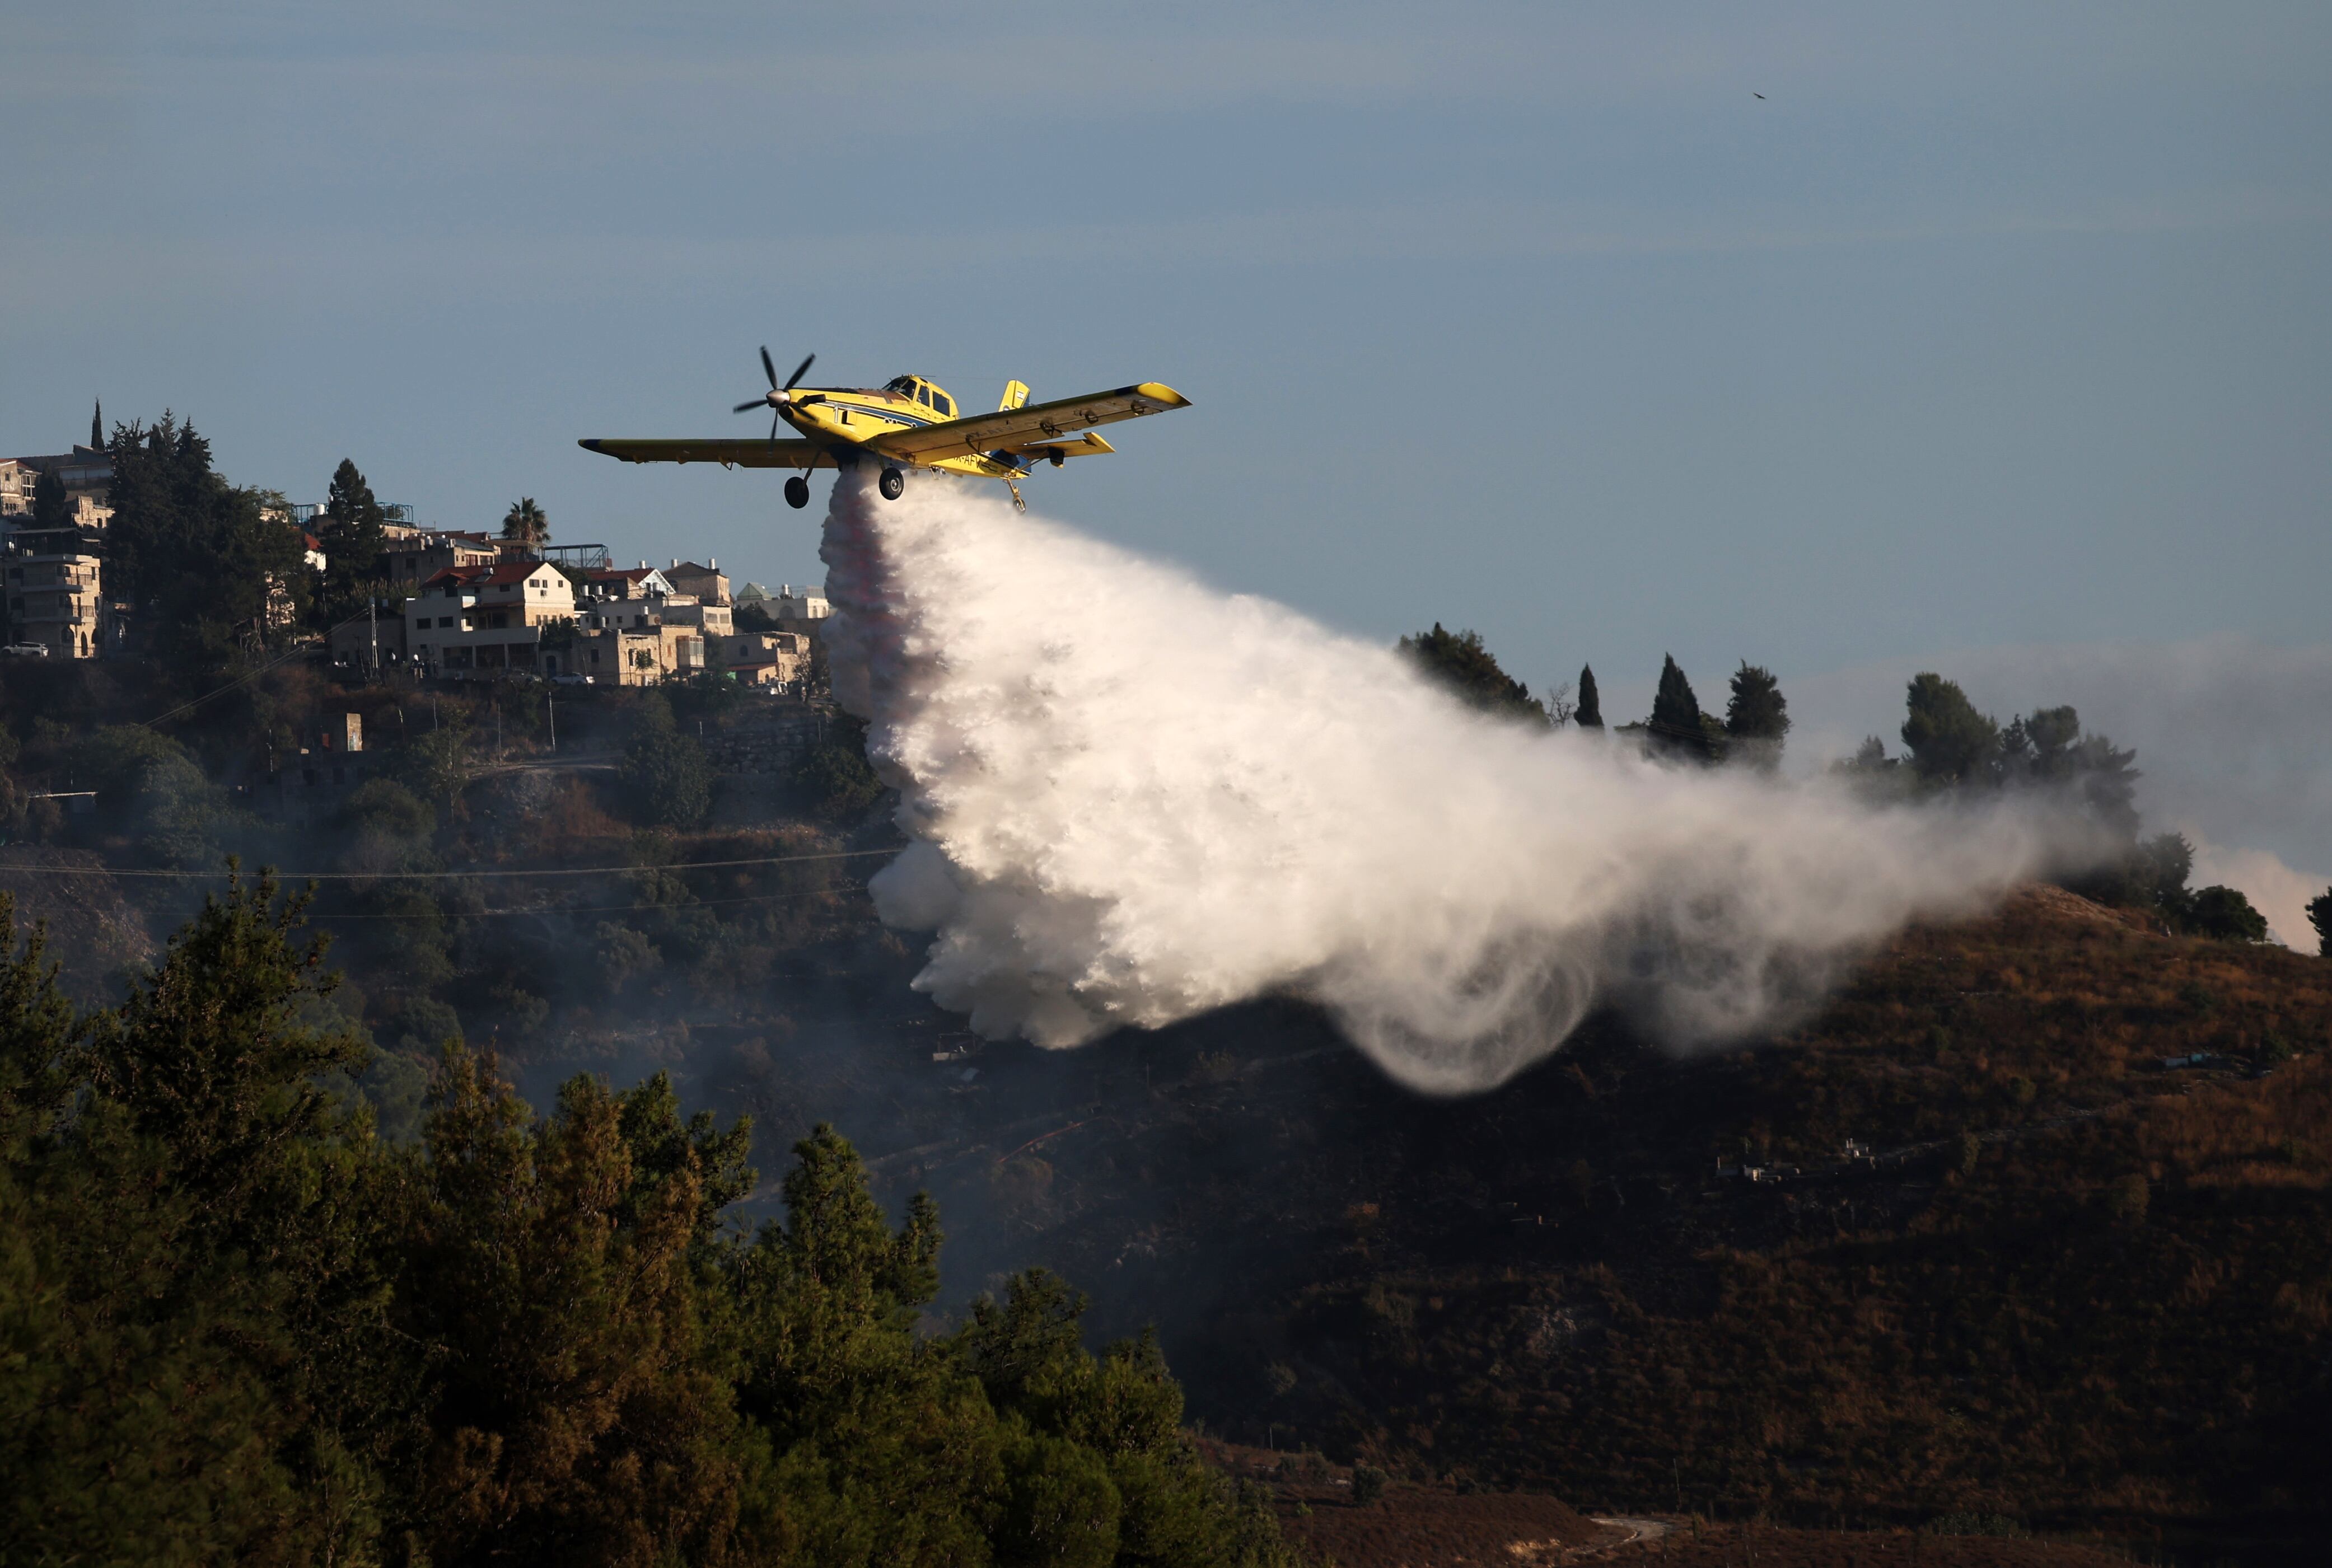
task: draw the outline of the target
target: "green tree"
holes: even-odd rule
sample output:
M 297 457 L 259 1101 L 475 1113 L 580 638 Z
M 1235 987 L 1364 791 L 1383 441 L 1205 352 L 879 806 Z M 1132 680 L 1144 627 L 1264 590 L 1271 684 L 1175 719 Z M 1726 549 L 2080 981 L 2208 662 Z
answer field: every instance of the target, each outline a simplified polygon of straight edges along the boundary
M 510 506 L 502 521 L 502 537 L 522 544 L 531 549 L 539 549 L 549 542 L 550 531 L 545 513 L 531 497 L 522 497 Z
M 1665 655 L 1653 707 L 1647 727 L 1656 747 L 1668 752 L 1707 759 L 1715 751 L 1707 717 L 1703 713 L 1690 683 L 1672 655 Z
M 228 795 L 210 781 L 181 744 L 142 725 L 107 726 L 76 742 L 70 755 L 70 776 L 96 784 L 100 808 L 136 839 L 141 856 L 160 863 L 182 865 L 215 862 L 217 837 L 233 818 Z
M 1577 705 L 1573 717 L 1581 727 L 1604 728 L 1604 722 L 1600 706 L 1600 694 L 1591 666 L 1583 664 L 1579 680 Z
M 376 778 L 355 789 L 342 803 L 339 815 L 342 825 L 352 832 L 398 841 L 415 841 L 427 839 L 436 830 L 435 810 L 405 786 L 390 779 Z
M 1762 666 L 1753 666 L 1744 661 L 1732 678 L 1724 730 L 1735 753 L 1770 771 L 1778 767 L 1783 741 L 1792 723 L 1787 709 L 1787 702 L 1772 673 Z
M 696 739 L 679 731 L 669 704 L 661 693 L 648 693 L 641 702 L 633 733 L 618 769 L 618 780 L 635 820 L 645 826 L 686 828 L 701 823 L 710 809 L 713 774 L 710 760 Z
M 342 459 L 330 481 L 326 504 L 317 524 L 318 540 L 326 558 L 325 572 L 314 608 L 314 622 L 323 629 L 364 615 L 370 600 L 387 598 L 389 588 L 383 567 L 387 550 L 386 515 L 364 475 L 349 458 Z
M 211 469 L 210 445 L 192 428 L 167 415 L 155 426 L 118 426 L 108 449 L 114 473 L 110 484 L 105 588 L 110 596 L 130 606 L 133 635 L 148 653 L 189 670 L 206 673 L 246 663 L 289 641 L 308 612 L 311 597 L 301 532 L 286 513 L 269 506 L 260 492 L 231 485 Z
M 2332 889 L 2328 889 L 2307 904 L 2308 915 L 2318 936 L 2320 954 L 2332 958 Z
M 1449 633 L 1437 621 L 1429 631 L 1400 639 L 1397 650 L 1411 658 L 1424 674 L 1473 708 L 1498 715 L 1548 722 L 1544 705 L 1529 694 L 1526 685 L 1507 676 L 1477 632 Z
M 791 781 L 798 800 L 813 814 L 836 821 L 864 814 L 881 796 L 884 787 L 867 759 L 865 749 L 865 727 L 863 722 L 847 715 L 839 715 L 830 723 L 824 738 L 806 753 L 793 770 Z
M 643 1562 L 715 1557 L 730 1534 L 738 1468 L 736 1417 L 707 1350 L 690 1258 L 702 1192 L 692 1158 L 644 1181 L 623 1127 L 623 1102 L 588 1076 L 564 1085 L 553 1115 L 537 1123 L 492 1062 L 449 1047 L 430 1101 L 425 1186 L 397 1300 L 400 1332 L 439 1351 L 429 1364 L 421 1478 L 400 1520 L 436 1561 Z
M 32 527 L 43 530 L 60 529 L 71 526 L 73 515 L 65 486 L 57 475 L 46 469 L 36 472 L 33 489 Z
M 2197 934 L 2219 940 L 2251 942 L 2267 941 L 2268 923 L 2241 891 L 2226 885 L 2213 885 L 2195 891 L 2186 912 L 2185 926 Z
M 421 1149 L 387 1147 L 370 1127 L 368 1049 L 337 1004 L 320 942 L 301 935 L 302 901 L 238 877 L 180 932 L 119 1009 L 81 1018 L 61 993 L 40 932 L 0 955 L 0 1556 L 33 1562 L 762 1563 L 802 1567 L 1041 1563 L 1288 1568 L 1270 1513 L 1200 1464 L 1154 1337 L 1086 1353 L 1078 1338 L 1083 1300 L 1049 1275 L 1024 1275 L 949 1336 L 917 1331 L 938 1286 L 939 1216 L 920 1195 L 894 1228 L 874 1200 L 855 1151 L 827 1125 L 796 1145 L 782 1215 L 747 1238 L 722 1212 L 753 1187 L 749 1126 L 686 1116 L 664 1075 L 621 1094 L 580 1076 L 539 1117 L 484 1057 L 449 1044 L 428 1091 Z
M 2001 737 L 1998 723 L 1977 711 L 1958 684 L 1932 673 L 1920 673 L 1908 684 L 1907 697 L 1907 716 L 1900 732 L 1910 768 L 1920 780 L 1930 785 L 1971 785 L 1990 782 L 2000 751 Z
M 451 814 L 460 815 L 463 794 L 473 774 L 466 718 L 456 712 L 447 723 L 414 738 L 398 757 L 399 768 L 414 792 L 423 798 L 441 800 Z
M 2135 751 L 2116 748 L 2107 737 L 2082 733 L 2078 712 L 2071 705 L 2040 710 L 2016 720 L 2000 735 L 1995 770 L 2002 782 L 2042 788 L 2057 793 L 2069 805 L 2127 841 L 2134 841 L 2140 823 L 2134 801 L 2138 771 L 2134 768 Z
M 310 1561 L 366 1551 L 382 1490 L 378 1462 L 399 1403 L 400 1356 L 380 1343 L 382 1227 L 396 1208 L 368 1160 L 366 1122 L 342 1114 L 314 1079 L 362 1065 L 362 1042 L 301 1024 L 310 999 L 330 992 L 320 943 L 298 940 L 301 901 L 281 900 L 264 877 L 209 900 L 120 1008 L 68 1028 L 30 948 L 0 986 L 10 1137 L 0 1190 L 0 1322 L 7 1325 L 11 1373 L 0 1382 L 0 1535 L 30 1561 Z

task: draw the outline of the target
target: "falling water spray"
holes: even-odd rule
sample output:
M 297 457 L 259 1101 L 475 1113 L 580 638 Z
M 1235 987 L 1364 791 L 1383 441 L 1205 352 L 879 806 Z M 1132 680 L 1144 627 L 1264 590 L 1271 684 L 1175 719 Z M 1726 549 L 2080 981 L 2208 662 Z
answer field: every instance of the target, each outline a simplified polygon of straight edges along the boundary
M 901 795 L 896 818 L 912 843 L 872 884 L 879 914 L 894 928 L 935 932 L 916 985 L 985 1034 L 1061 1048 L 1271 993 L 1312 999 L 1390 1075 L 1421 1090 L 1458 1093 L 1495 1085 L 1557 1047 L 1591 1007 L 1615 1005 L 1678 1046 L 1731 1038 L 1784 1021 L 1811 1005 L 1855 957 L 1909 920 L 1974 913 L 2051 857 L 2050 825 L 2028 809 L 1873 808 L 1835 783 L 1792 784 L 1745 770 L 1667 767 L 1596 732 L 1534 730 L 1464 709 L 1390 649 L 1339 635 L 1268 599 L 1221 593 L 1185 573 L 1013 509 L 968 483 L 922 475 L 895 503 L 848 473 L 836 484 L 822 547 L 833 613 L 825 629 L 836 699 L 868 722 L 869 758 Z

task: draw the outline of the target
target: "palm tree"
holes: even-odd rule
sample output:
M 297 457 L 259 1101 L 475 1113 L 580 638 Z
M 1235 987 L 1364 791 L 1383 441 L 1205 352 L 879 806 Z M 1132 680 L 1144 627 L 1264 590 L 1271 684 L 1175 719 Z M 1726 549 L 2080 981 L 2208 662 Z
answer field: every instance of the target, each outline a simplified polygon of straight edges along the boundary
M 517 541 L 530 548 L 540 548 L 548 542 L 550 532 L 546 515 L 531 497 L 522 497 L 511 505 L 502 521 L 502 535 L 504 539 Z

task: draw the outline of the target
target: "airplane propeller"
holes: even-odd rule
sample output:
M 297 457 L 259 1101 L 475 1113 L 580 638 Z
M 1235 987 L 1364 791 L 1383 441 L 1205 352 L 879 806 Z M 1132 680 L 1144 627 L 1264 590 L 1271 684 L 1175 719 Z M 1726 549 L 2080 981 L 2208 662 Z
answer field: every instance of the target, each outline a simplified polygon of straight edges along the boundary
M 764 345 L 759 352 L 769 386 L 769 392 L 754 399 L 736 406 L 731 412 L 742 414 L 767 406 L 773 409 L 771 440 L 776 439 L 782 415 L 775 412 L 780 405 L 789 400 L 788 395 L 813 364 L 816 357 L 815 352 L 808 355 L 780 387 L 769 349 Z

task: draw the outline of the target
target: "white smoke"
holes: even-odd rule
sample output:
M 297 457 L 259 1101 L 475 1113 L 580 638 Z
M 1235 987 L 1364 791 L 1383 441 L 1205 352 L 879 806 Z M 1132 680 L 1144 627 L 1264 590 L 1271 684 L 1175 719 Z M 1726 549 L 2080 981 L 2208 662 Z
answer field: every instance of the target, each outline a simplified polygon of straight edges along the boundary
M 1866 808 L 1836 786 L 1652 764 L 1593 733 L 1536 731 L 1473 714 L 1430 685 L 1391 650 L 1340 636 L 1263 598 L 1222 595 L 1179 571 L 1029 516 L 970 484 L 919 474 L 901 502 L 880 502 L 863 474 L 838 482 L 822 549 L 835 614 L 826 627 L 836 698 L 869 722 L 869 756 L 903 795 L 897 819 L 914 841 L 873 884 L 885 923 L 938 933 L 917 984 L 982 1033 L 1062 1047 L 1274 992 L 1316 999 L 1386 1071 L 1419 1089 L 1454 1093 L 1494 1085 L 1555 1048 L 1592 1005 L 1615 1002 L 1677 1044 L 1720 1039 L 1773 1024 L 1811 1002 L 1852 957 L 1911 919 L 1972 913 L 2032 872 L 2050 849 L 2038 817 Z

